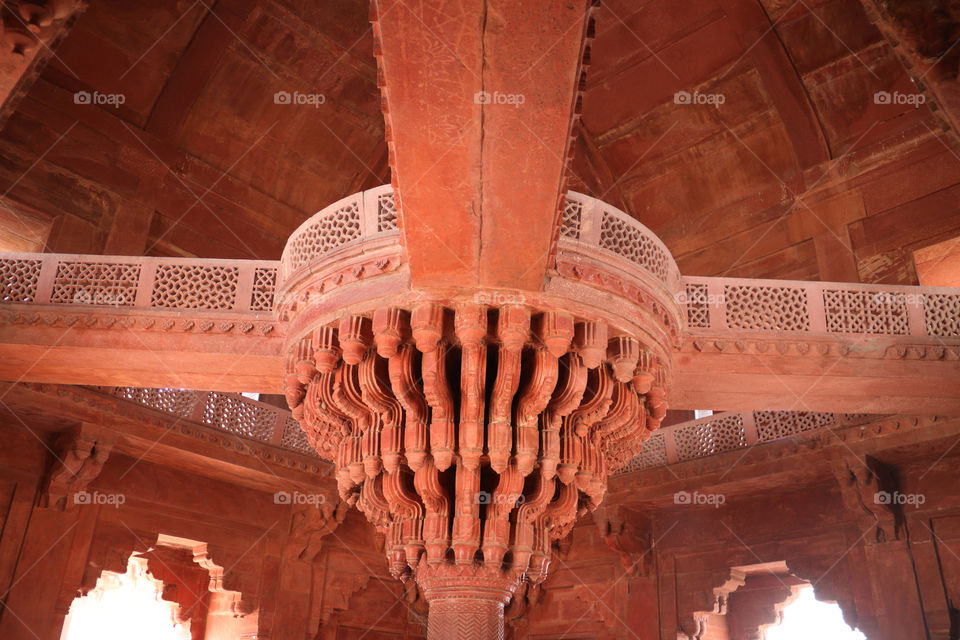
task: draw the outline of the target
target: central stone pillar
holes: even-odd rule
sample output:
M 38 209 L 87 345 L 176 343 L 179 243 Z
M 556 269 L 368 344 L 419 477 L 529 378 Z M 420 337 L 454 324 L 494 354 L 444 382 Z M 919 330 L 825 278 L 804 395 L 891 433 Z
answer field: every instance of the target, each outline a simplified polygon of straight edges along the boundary
M 481 566 L 460 566 L 443 564 L 435 567 L 420 567 L 417 573 L 417 580 L 429 604 L 428 625 L 428 640 L 504 640 L 504 606 L 510 601 L 520 578 Z

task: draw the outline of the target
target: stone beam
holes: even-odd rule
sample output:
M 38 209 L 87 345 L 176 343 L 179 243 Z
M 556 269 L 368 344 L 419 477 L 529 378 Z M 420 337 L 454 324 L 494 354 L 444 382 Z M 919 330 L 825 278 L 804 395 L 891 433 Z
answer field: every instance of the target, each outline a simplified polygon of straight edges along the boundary
M 649 328 L 653 317 L 670 336 L 672 346 L 655 355 L 670 368 L 670 406 L 683 409 L 742 410 L 811 410 L 844 413 L 960 413 L 960 292 L 956 289 L 791 281 L 682 277 L 662 243 L 650 231 L 622 212 L 584 195 L 569 192 L 558 242 L 556 269 L 543 291 L 523 294 L 529 308 L 556 306 L 560 299 L 576 317 L 608 317 L 613 326 Z M 282 294 L 302 278 L 311 278 L 321 301 L 317 313 L 338 317 L 409 299 L 410 271 L 403 258 L 392 189 L 388 185 L 349 196 L 319 212 L 293 234 L 281 262 L 236 261 L 43 254 L 2 254 L 0 264 L 0 378 L 15 381 L 270 392 L 282 391 L 285 345 L 303 329 L 283 315 L 293 298 Z M 493 287 L 491 298 L 511 293 Z M 659 292 L 654 300 L 643 290 Z
M 589 57 L 591 3 L 586 0 L 529 4 L 495 0 L 466 0 L 456 3 L 406 3 L 399 0 L 374 0 L 372 14 L 394 184 L 401 196 L 399 211 L 413 288 L 497 287 L 539 291 L 543 284 L 552 251 L 571 138 L 575 140 L 583 64 Z

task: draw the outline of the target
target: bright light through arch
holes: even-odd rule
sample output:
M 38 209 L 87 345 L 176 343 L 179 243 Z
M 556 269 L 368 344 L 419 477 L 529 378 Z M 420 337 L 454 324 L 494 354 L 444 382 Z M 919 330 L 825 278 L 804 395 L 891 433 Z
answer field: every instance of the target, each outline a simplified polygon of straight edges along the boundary
M 175 621 L 176 604 L 161 600 L 163 584 L 148 573 L 146 560 L 135 556 L 130 557 L 125 575 L 107 571 L 98 579 L 97 586 L 86 595 L 75 599 L 66 618 L 61 636 L 61 640 L 173 640 L 191 640 L 189 622 L 182 624 Z
M 798 591 L 798 598 L 783 608 L 783 620 L 779 625 L 767 627 L 765 640 L 809 640 L 813 638 L 821 638 L 825 640 L 866 640 L 864 634 L 859 631 L 853 630 L 844 622 L 839 605 L 820 602 L 815 599 L 813 587 L 805 587 Z

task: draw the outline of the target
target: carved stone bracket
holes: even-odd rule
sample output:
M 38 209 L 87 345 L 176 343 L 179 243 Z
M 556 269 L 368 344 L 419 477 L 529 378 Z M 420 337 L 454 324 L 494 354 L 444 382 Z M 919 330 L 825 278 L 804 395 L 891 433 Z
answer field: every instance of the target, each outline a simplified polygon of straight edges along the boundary
M 603 503 L 593 512 L 593 518 L 602 539 L 609 548 L 618 554 L 622 566 L 627 576 L 649 576 L 652 569 L 652 558 L 650 553 L 653 542 L 650 528 L 643 528 L 622 509 Z
M 318 505 L 297 505 L 293 511 L 289 536 L 282 552 L 284 557 L 310 563 L 320 555 L 323 547 L 323 539 L 334 531 L 344 520 L 349 509 L 348 505 L 329 492 L 330 496 Z
M 81 504 L 89 504 L 91 500 L 85 489 L 100 472 L 112 449 L 113 439 L 107 431 L 95 425 L 85 423 L 64 433 L 59 437 L 54 448 L 55 458 L 53 465 L 45 477 L 43 489 L 39 497 L 38 506 L 63 511 L 72 510 Z
M 838 461 L 832 466 L 839 485 L 844 505 L 855 514 L 859 528 L 863 531 L 869 528 L 874 529 L 873 533 L 864 536 L 863 540 L 867 545 L 902 539 L 905 535 L 906 521 L 902 506 L 897 499 L 900 493 L 895 469 L 869 456 L 859 456 L 845 448 L 837 451 Z

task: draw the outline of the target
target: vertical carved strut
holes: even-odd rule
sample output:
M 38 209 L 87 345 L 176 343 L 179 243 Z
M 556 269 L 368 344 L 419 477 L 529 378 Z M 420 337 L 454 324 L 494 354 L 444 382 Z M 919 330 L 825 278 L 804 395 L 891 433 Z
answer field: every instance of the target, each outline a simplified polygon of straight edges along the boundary
M 427 456 L 427 408 L 426 401 L 415 380 L 414 368 L 417 351 L 412 345 L 401 345 L 389 360 L 389 374 L 392 388 L 404 410 L 405 422 L 403 445 L 407 463 L 411 470 L 418 471 L 425 463 Z
M 530 331 L 530 313 L 527 308 L 516 306 L 508 306 L 500 310 L 497 336 L 500 342 L 498 353 L 497 374 L 491 396 L 487 437 L 487 447 L 491 468 L 498 473 L 504 473 L 515 445 L 513 440 L 512 413 L 513 400 L 519 386 L 521 369 L 522 349 L 529 339 Z
M 423 503 L 425 511 L 425 517 L 423 527 L 423 534 L 427 556 L 427 562 L 433 564 L 441 562 L 447 550 L 450 546 L 450 531 L 449 527 L 451 511 L 451 501 L 439 480 L 439 472 L 432 460 L 428 459 L 415 473 L 415 488 Z
M 428 303 L 415 308 L 412 315 L 412 331 L 418 350 L 423 354 L 422 367 L 424 394 L 431 409 L 430 439 L 431 453 L 439 470 L 444 471 L 453 463 L 455 442 L 454 407 L 446 372 L 446 346 L 443 341 L 444 311 L 441 306 Z
M 523 476 L 530 475 L 538 456 L 539 442 L 539 434 L 538 423 L 540 415 L 547 405 L 557 382 L 558 368 L 558 359 L 546 349 L 538 348 L 533 351 L 532 373 L 518 403 L 515 438 L 515 457 L 518 469 Z
M 570 457 L 565 451 L 568 446 L 565 431 L 566 418 L 580 403 L 586 386 L 588 370 L 581 357 L 574 353 L 568 353 L 561 361 L 559 372 L 559 381 L 553 396 L 541 419 L 543 440 L 541 465 L 547 477 L 552 477 L 557 473 L 560 462 L 568 466 Z
M 457 309 L 455 320 L 456 334 L 460 341 L 462 354 L 460 379 L 461 383 L 459 432 L 459 452 L 461 461 L 465 468 L 472 471 L 478 469 L 484 442 L 484 396 L 486 377 L 486 344 L 484 340 L 487 329 L 486 307 L 475 305 L 464 305 Z
M 373 411 L 379 424 L 379 439 L 373 433 L 370 451 L 364 453 L 364 464 L 368 477 L 378 472 L 381 462 L 388 473 L 395 474 L 399 471 L 402 452 L 402 434 L 400 428 L 402 413 L 401 404 L 394 398 L 388 383 L 387 363 L 380 359 L 373 350 L 367 350 L 359 366 L 359 384 L 363 403 Z

